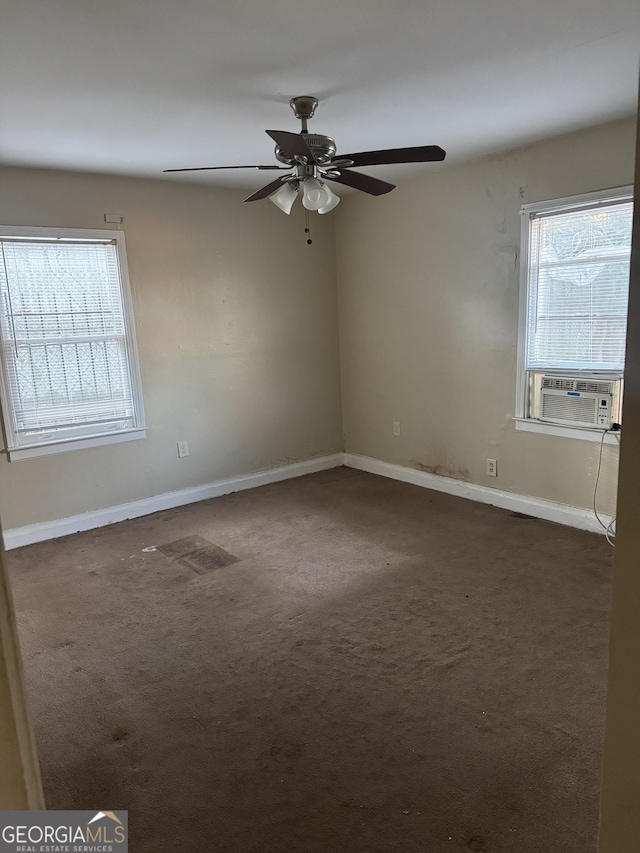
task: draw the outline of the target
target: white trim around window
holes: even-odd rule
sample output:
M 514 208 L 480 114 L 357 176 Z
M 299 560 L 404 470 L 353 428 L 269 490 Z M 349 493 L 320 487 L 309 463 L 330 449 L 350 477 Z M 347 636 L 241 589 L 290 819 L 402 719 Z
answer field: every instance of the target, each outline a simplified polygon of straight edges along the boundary
M 146 430 L 124 235 L 122 231 L 39 227 L 0 226 L 0 272 L 3 295 L 1 305 L 2 339 L 0 349 L 0 395 L 8 458 L 12 461 L 146 438 Z M 61 278 L 57 260 L 51 262 L 55 275 L 49 272 L 49 264 L 29 267 L 36 285 L 32 285 L 33 300 L 29 302 L 29 289 L 18 277 L 26 246 L 33 247 L 36 255 L 49 256 L 45 250 L 38 253 L 38 245 L 70 245 L 93 247 L 103 265 L 100 270 L 108 268 L 108 286 L 102 271 L 94 277 L 100 298 L 91 289 L 78 310 L 69 293 L 83 291 L 78 287 L 79 275 L 70 254 L 61 256 L 69 265 L 62 268 L 64 276 L 71 275 L 63 289 L 56 282 Z M 41 383 L 33 366 L 33 351 L 38 351 L 39 367 L 49 382 L 51 400 L 44 401 L 42 389 L 23 407 L 25 391 L 19 376 L 26 358 L 34 379 Z M 78 361 L 76 381 L 80 375 L 81 354 L 88 360 L 97 387 L 87 395 L 87 379 L 80 381 L 81 391 L 68 391 L 73 379 L 69 372 L 69 354 Z M 12 302 L 11 277 L 24 302 L 21 310 Z M 5 250 L 13 254 L 14 270 L 6 256 Z M 94 352 L 101 355 L 96 365 Z M 107 353 L 120 351 L 115 358 Z
M 544 422 L 531 414 L 531 373 L 546 373 L 561 376 L 583 377 L 587 379 L 615 380 L 622 379 L 622 372 L 602 369 L 561 368 L 551 365 L 533 370 L 527 363 L 530 271 L 531 223 L 533 219 L 545 214 L 578 212 L 584 209 L 595 209 L 618 203 L 633 201 L 633 186 L 627 186 L 562 198 L 525 204 L 521 208 L 520 286 L 519 301 L 515 423 L 516 430 L 600 442 L 602 435 L 602 429 Z M 617 438 L 614 434 L 605 436 L 605 444 L 617 444 Z
M 607 432 L 603 439 L 602 430 L 555 424 L 532 418 L 514 418 L 516 431 L 581 440 L 601 444 L 613 446 L 620 446 L 621 429 L 614 432 Z

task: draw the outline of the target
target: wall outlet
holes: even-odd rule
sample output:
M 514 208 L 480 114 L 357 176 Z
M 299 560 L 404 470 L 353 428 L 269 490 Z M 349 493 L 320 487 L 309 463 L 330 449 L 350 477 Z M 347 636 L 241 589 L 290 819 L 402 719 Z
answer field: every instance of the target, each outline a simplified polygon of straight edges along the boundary
M 188 441 L 179 441 L 177 444 L 178 456 L 179 458 L 188 457 L 189 455 L 189 448 Z
M 396 436 L 400 436 L 401 432 L 400 423 L 399 421 L 394 421 L 393 424 L 393 435 Z
M 498 476 L 497 464 L 497 460 L 493 459 L 487 458 L 486 463 L 486 471 L 487 475 L 494 477 Z

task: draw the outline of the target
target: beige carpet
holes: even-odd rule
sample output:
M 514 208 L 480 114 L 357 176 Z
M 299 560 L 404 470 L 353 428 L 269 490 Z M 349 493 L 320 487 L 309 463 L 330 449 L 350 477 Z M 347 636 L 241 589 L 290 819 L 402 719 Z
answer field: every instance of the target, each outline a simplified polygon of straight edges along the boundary
M 129 810 L 132 853 L 211 851 L 218 853 L 501 853 L 594 853 L 605 689 L 611 553 L 603 538 L 352 470 L 337 469 L 10 552 L 9 559 L 48 807 Z

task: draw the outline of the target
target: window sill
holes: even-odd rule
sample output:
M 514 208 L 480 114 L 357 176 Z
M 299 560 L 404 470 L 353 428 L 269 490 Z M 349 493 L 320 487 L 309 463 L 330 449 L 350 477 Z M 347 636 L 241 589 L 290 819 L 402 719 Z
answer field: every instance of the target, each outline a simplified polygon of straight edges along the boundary
M 146 428 L 138 428 L 117 433 L 71 439 L 43 444 L 26 445 L 19 447 L 6 449 L 9 461 L 13 462 L 38 457 L 57 454 L 65 452 L 118 443 L 146 438 Z
M 602 429 L 567 426 L 543 422 L 535 419 L 521 418 L 514 418 L 516 430 L 561 437 L 588 441 L 598 443 L 602 442 Z M 618 446 L 621 432 L 616 432 L 608 432 L 604 437 L 604 445 Z

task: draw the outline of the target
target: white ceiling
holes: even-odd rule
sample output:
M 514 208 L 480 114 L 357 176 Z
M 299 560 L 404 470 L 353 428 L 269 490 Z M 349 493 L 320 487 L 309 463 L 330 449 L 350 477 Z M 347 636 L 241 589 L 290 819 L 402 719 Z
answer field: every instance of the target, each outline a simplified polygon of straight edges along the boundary
M 159 177 L 163 168 L 276 162 L 265 128 L 300 130 L 287 102 L 293 94 L 314 94 L 322 101 L 309 129 L 335 137 L 340 152 L 437 143 L 457 160 L 635 113 L 640 52 L 640 3 L 636 0 L 391 0 L 267 0 L 0 0 L 0 162 Z M 231 172 L 195 173 L 194 180 L 256 188 L 271 179 L 269 173 Z M 400 177 L 409 166 L 366 169 L 379 177 Z

